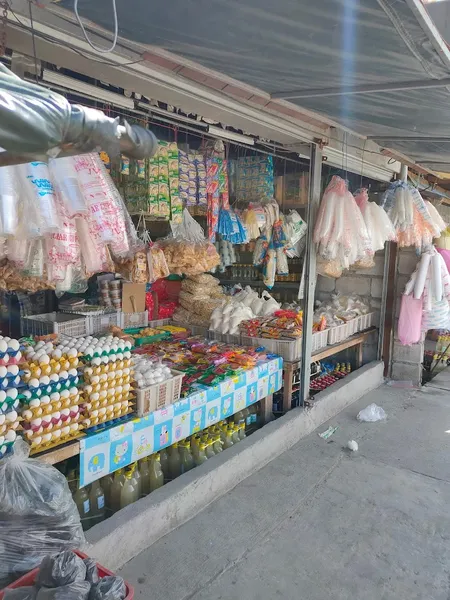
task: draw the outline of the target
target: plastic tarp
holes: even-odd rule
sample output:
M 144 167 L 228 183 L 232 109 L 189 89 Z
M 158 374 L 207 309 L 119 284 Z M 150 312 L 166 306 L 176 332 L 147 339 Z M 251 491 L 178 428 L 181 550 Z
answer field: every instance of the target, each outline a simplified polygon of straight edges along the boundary
M 121 37 L 160 47 L 268 93 L 367 84 L 384 84 L 450 77 L 450 59 L 444 54 L 439 54 L 410 7 L 415 0 L 289 0 L 181 0 L 149 2 L 145 0 L 134 0 L 130 3 L 117 2 Z M 450 136 L 450 93 L 447 87 L 406 91 L 292 99 L 293 103 L 327 116 L 357 132 L 367 135 L 401 135 Z M 112 17 L 110 0 L 79 0 L 80 14 L 111 31 Z M 413 158 L 424 150 L 420 142 L 397 143 L 389 142 L 386 146 L 397 149 Z M 450 144 L 431 149 L 428 160 L 450 158 Z M 71 10 L 74 1 L 63 0 L 62 5 Z

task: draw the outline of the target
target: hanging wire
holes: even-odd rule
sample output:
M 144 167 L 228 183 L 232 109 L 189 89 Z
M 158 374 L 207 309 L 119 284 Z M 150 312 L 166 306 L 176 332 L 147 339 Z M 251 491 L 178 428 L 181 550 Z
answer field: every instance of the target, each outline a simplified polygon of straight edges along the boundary
M 32 41 L 33 53 L 35 68 L 35 78 L 37 83 L 39 82 L 38 71 L 38 64 L 36 47 L 35 36 L 35 31 L 33 18 L 31 2 L 29 2 L 29 10 L 30 20 L 32 35 Z
M 93 44 L 89 38 L 84 26 L 81 20 L 78 10 L 78 0 L 74 0 L 74 10 L 77 21 L 80 26 L 86 42 L 90 45 L 92 49 L 101 54 L 106 54 L 112 52 L 115 48 L 117 44 L 118 38 L 119 27 L 118 26 L 118 18 L 117 13 L 116 0 L 112 0 L 113 15 L 114 21 L 114 35 L 113 42 L 110 48 L 106 49 L 97 47 Z

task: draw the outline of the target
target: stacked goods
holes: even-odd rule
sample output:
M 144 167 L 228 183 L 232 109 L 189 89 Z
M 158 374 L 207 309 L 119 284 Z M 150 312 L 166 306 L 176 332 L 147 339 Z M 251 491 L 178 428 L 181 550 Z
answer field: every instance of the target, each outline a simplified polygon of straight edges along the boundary
M 286 310 L 277 310 L 272 316 L 262 317 L 252 319 L 242 322 L 239 327 L 242 334 L 251 337 L 262 337 L 270 339 L 295 339 L 302 336 L 302 330 L 303 316 L 302 311 L 297 312 Z
M 17 411 L 20 402 L 18 390 L 17 388 L 23 384 L 18 364 L 21 359 L 21 355 L 20 346 L 18 340 L 0 337 L 0 447 L 0 457 L 5 455 L 12 447 L 16 439 L 16 432 L 20 423 L 20 419 Z
M 182 281 L 179 299 L 180 307 L 174 312 L 173 321 L 189 325 L 209 326 L 211 316 L 213 312 L 221 303 L 224 298 L 224 295 L 219 281 L 210 275 L 204 274 L 194 275 Z
M 77 368 L 79 364 L 78 351 L 75 345 L 66 344 L 55 349 L 52 342 L 38 342 L 34 348 L 30 346 L 26 351 L 26 362 L 23 373 L 23 379 L 27 387 L 22 393 L 22 405 L 21 414 L 23 421 L 24 436 L 31 444 L 32 449 L 36 452 L 56 446 L 78 437 L 83 428 L 80 422 L 80 409 L 81 399 L 78 388 L 79 377 Z
M 94 338 L 86 338 L 79 347 L 82 354 L 82 362 L 83 366 L 82 373 L 84 382 L 83 391 L 83 424 L 86 429 L 119 419 L 129 414 L 132 408 L 131 383 L 131 351 L 132 344 L 129 340 L 118 339 L 110 335 L 100 339 Z
M 153 216 L 172 220 L 176 224 L 182 220 L 182 201 L 179 194 L 179 152 L 176 142 L 169 143 L 160 141 L 159 146 L 157 151 L 149 161 L 149 181 L 148 212 Z
M 360 297 L 356 295 L 333 295 L 331 300 L 322 302 L 315 311 L 314 316 L 314 323 L 318 323 L 322 320 L 325 320 L 326 328 L 333 328 L 347 323 L 358 318 L 360 316 L 370 313 L 370 306 Z
M 99 282 L 100 290 L 100 299 L 101 305 L 109 308 L 113 308 L 117 310 L 120 310 L 122 306 L 121 281 L 114 279 L 112 280 L 102 280 Z

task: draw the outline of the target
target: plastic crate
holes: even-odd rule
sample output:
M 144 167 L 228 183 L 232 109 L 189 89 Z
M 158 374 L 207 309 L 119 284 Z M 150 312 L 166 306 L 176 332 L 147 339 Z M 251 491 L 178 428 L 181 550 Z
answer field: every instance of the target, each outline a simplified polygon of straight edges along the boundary
M 122 329 L 129 328 L 144 327 L 148 327 L 148 311 L 131 313 L 120 312 L 120 325 Z
M 241 344 L 241 338 L 242 338 L 241 334 L 223 334 L 219 332 L 211 330 L 207 330 L 207 335 L 208 339 L 231 344 Z
M 361 315 L 358 319 L 358 331 L 363 331 L 370 328 L 370 327 L 374 325 L 376 312 L 372 312 L 365 315 Z
M 78 310 L 71 310 L 61 309 L 62 312 L 69 314 L 76 314 L 85 316 L 87 320 L 87 335 L 94 335 L 107 332 L 111 326 L 120 326 L 120 311 L 114 310 L 109 310 L 102 307 L 93 307 L 90 309 L 86 308 Z
M 170 333 L 161 331 L 160 333 L 154 335 L 150 335 L 143 337 L 134 337 L 135 347 L 138 347 L 156 342 L 170 338 Z M 144 328 L 139 327 L 137 328 L 130 328 L 124 329 L 124 333 L 133 336 L 140 333 Z
M 280 355 L 285 361 L 294 362 L 301 359 L 302 343 L 302 336 L 294 340 L 287 340 L 273 339 L 258 337 L 241 336 L 241 344 L 256 347 L 263 346 L 270 352 Z M 316 332 L 312 334 L 312 345 L 311 352 L 313 353 L 327 346 L 328 336 L 328 329 L 320 332 Z
M 37 315 L 21 317 L 21 323 L 22 335 L 41 336 L 51 334 L 63 334 L 72 337 L 77 337 L 87 335 L 88 322 L 86 316 L 68 313 L 58 312 L 54 312 Z
M 170 318 L 166 318 L 166 319 L 153 320 L 149 321 L 148 322 L 147 326 L 153 328 L 160 327 L 158 326 L 170 325 L 172 322 Z
M 349 320 L 348 322 L 338 326 L 329 329 L 328 342 L 329 345 L 333 345 L 340 342 L 349 337 L 358 331 L 359 316 L 357 318 Z
M 172 378 L 161 383 L 155 384 L 146 388 L 135 388 L 136 400 L 136 411 L 139 418 L 145 416 L 150 413 L 163 408 L 177 401 L 180 397 L 182 381 L 185 373 L 171 369 Z
M 40 568 L 36 568 L 23 576 L 0 591 L 0 600 L 4 599 L 5 590 L 17 589 L 23 587 L 32 586 L 35 582 L 39 569 Z M 126 592 L 125 600 L 134 600 L 134 588 L 125 580 Z M 108 576 L 114 576 L 114 573 L 97 563 L 98 572 L 100 578 Z M 77 550 L 73 552 L 83 559 L 89 558 L 87 555 Z

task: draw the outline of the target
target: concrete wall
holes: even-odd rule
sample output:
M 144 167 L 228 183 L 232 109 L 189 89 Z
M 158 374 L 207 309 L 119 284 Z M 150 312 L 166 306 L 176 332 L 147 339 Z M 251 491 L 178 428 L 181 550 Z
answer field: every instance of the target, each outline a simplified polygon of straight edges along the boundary
M 338 293 L 343 294 L 350 294 L 355 293 L 361 296 L 370 306 L 373 311 L 380 312 L 383 280 L 384 264 L 384 251 L 376 253 L 374 259 L 375 265 L 372 269 L 351 270 L 344 272 L 340 278 L 336 279 L 325 277 L 319 275 L 317 281 L 315 299 L 321 301 L 328 300 L 332 294 Z M 363 347 L 363 359 L 364 363 L 377 359 L 378 336 L 375 332 L 367 340 Z

